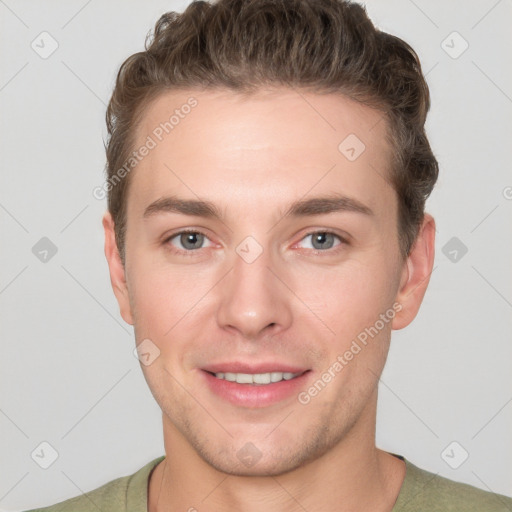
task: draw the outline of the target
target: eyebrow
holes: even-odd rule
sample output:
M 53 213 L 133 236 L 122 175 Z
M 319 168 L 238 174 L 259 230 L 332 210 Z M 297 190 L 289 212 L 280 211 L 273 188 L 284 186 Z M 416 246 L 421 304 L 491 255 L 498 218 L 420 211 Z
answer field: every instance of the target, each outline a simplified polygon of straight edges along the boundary
M 367 206 L 358 200 L 353 198 L 338 194 L 332 194 L 327 196 L 302 199 L 292 203 L 284 212 L 280 217 L 303 217 L 342 212 L 353 212 L 371 216 L 375 213 Z M 173 196 L 167 196 L 159 199 L 151 203 L 144 211 L 143 217 L 148 218 L 155 215 L 165 213 L 176 213 L 184 215 L 216 219 L 221 220 L 223 216 L 219 208 L 213 202 L 202 200 L 188 199 L 184 199 Z

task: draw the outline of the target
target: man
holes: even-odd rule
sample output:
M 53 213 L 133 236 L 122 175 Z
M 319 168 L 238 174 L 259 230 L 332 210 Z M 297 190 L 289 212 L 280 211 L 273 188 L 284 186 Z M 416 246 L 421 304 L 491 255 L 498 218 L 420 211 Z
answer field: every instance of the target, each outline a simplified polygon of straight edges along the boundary
M 375 446 L 375 425 L 378 381 L 386 360 L 392 331 L 409 325 L 419 310 L 433 268 L 435 223 L 423 208 L 437 178 L 438 166 L 423 129 L 429 106 L 429 93 L 415 52 L 400 39 L 376 30 L 361 6 L 338 0 L 220 0 L 217 4 L 192 3 L 183 14 L 168 13 L 158 21 L 151 45 L 123 63 L 107 112 L 108 212 L 104 215 L 105 247 L 112 285 L 123 319 L 134 327 L 141 367 L 151 391 L 162 410 L 165 453 L 133 475 L 117 479 L 87 494 L 42 510 L 200 511 L 499 511 L 512 510 L 512 499 L 439 477 Z

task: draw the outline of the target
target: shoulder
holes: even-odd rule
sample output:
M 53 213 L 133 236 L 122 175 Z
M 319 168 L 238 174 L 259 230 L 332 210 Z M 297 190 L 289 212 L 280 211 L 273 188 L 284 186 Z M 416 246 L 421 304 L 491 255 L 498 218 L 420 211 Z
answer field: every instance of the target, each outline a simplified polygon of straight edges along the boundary
M 512 498 L 504 495 L 483 490 L 465 483 L 457 482 L 417 467 L 409 461 L 404 459 L 406 464 L 406 475 L 398 498 L 392 512 L 410 512 L 414 511 L 431 512 L 441 511 L 446 512 L 512 512 Z
M 24 512 L 88 512 L 94 510 L 109 510 L 111 511 L 124 510 L 126 491 L 128 484 L 129 476 L 125 476 L 114 480 L 105 484 L 98 488 L 78 496 L 60 502 L 53 505 L 31 510 Z
M 99 510 L 113 512 L 129 510 L 135 512 L 146 512 L 147 508 L 147 497 L 148 479 L 152 470 L 165 457 L 160 457 L 150 462 L 133 474 L 121 477 L 111 481 L 95 489 L 78 496 L 57 503 L 47 507 L 28 510 L 23 512 L 96 512 Z

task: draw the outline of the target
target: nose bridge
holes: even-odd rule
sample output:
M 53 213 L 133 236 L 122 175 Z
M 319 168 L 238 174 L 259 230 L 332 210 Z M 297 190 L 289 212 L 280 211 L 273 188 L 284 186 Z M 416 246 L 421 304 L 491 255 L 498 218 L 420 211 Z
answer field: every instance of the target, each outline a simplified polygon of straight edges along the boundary
M 287 327 L 291 319 L 291 314 L 285 288 L 281 282 L 275 276 L 277 266 L 269 248 L 262 245 L 253 236 L 248 236 L 239 243 L 234 252 L 232 260 L 232 271 L 228 273 L 227 279 L 222 288 L 222 296 L 218 311 L 218 321 L 221 327 L 228 327 L 236 328 L 245 337 L 254 338 L 269 326 L 273 325 L 272 329 Z

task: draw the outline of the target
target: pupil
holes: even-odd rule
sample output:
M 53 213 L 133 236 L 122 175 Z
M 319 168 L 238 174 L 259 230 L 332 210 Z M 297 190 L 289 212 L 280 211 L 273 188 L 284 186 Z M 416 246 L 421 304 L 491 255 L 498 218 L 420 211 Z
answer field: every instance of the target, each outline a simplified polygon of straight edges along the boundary
M 201 243 L 200 238 L 198 242 L 197 238 L 201 236 L 199 233 L 187 233 L 183 235 L 182 236 L 182 243 L 184 247 L 189 248 L 197 248 L 196 246 L 200 247 Z M 186 244 L 190 244 L 193 246 L 191 247 Z
M 314 240 L 314 246 L 317 241 L 320 245 L 319 249 L 320 248 L 324 248 L 327 246 L 323 245 L 322 244 L 326 242 L 327 237 L 332 236 L 330 233 L 319 233 L 315 235 Z

